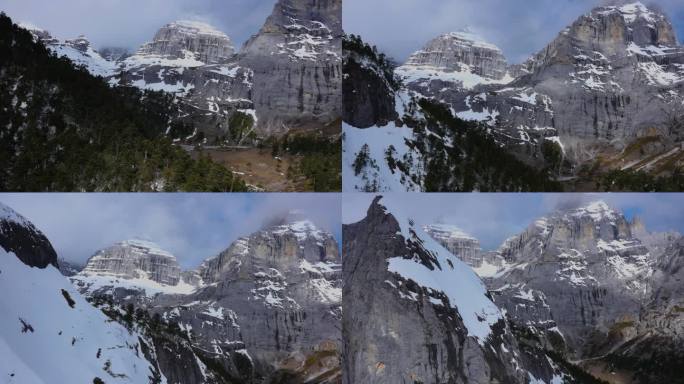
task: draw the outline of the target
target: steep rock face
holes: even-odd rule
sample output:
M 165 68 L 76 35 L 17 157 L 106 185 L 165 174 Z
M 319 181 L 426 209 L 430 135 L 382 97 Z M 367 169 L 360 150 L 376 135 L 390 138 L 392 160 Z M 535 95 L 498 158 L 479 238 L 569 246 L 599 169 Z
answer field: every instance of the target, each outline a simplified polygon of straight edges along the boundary
M 229 368 L 244 378 L 272 378 L 282 374 L 314 378 L 312 382 L 336 382 L 340 380 L 339 355 L 341 337 L 338 324 L 341 319 L 341 293 L 340 258 L 335 240 L 329 233 L 319 230 L 310 221 L 298 221 L 266 228 L 252 235 L 236 240 L 227 250 L 203 263 L 197 271 L 206 287 L 165 310 L 164 314 L 193 329 L 195 341 L 205 349 L 224 351 L 232 356 L 233 366 Z M 217 326 L 207 327 L 202 325 L 205 320 L 212 320 Z M 245 356 L 252 361 L 246 366 L 238 362 Z M 169 306 L 168 299 L 161 297 L 158 303 Z
M 144 44 L 138 51 L 138 55 L 156 55 L 169 59 L 186 59 L 189 55 L 196 60 L 206 64 L 220 64 L 230 59 L 235 52 L 234 47 L 229 37 L 224 33 L 207 24 L 195 21 L 176 21 L 162 27 L 156 34 L 152 42 Z
M 468 31 L 444 34 L 428 42 L 424 48 L 412 54 L 406 63 L 396 69 L 396 73 L 403 81 L 407 88 L 422 95 L 430 97 L 437 97 L 453 102 L 457 99 L 463 100 L 464 94 L 480 85 L 495 84 L 506 84 L 513 80 L 509 72 L 506 60 L 501 50 L 495 45 L 488 42 L 483 38 Z
M 672 164 L 681 165 L 681 129 L 676 122 L 682 111 L 684 76 L 684 50 L 677 42 L 672 24 L 661 11 L 638 2 L 622 2 L 617 5 L 601 6 L 584 15 L 564 30 L 545 48 L 521 65 L 507 66 L 498 49 L 480 39 L 455 37 L 453 33 L 441 36 L 431 41 L 397 70 L 409 90 L 420 96 L 435 98 L 449 104 L 459 118 L 483 122 L 491 127 L 491 133 L 502 146 L 515 153 L 527 162 L 540 168 L 548 164 L 541 150 L 542 145 L 550 141 L 558 144 L 568 165 L 562 171 L 573 175 L 582 163 L 595 162 L 602 153 L 605 167 L 668 173 Z M 643 147 L 640 138 L 650 138 L 657 143 Z M 636 146 L 641 156 L 631 156 L 630 146 Z M 475 49 L 479 43 L 485 47 Z
M 386 68 L 390 64 L 384 61 L 382 63 L 369 47 L 358 38 L 345 36 L 343 43 L 343 66 L 344 80 L 342 84 L 343 104 L 343 120 L 351 126 L 359 128 L 365 128 L 373 126 L 383 126 L 399 117 L 396 111 L 395 88 L 393 71 Z
M 107 248 L 100 250 L 91 257 L 80 272 L 71 277 L 72 282 L 77 286 L 80 292 L 89 296 L 107 295 L 112 297 L 123 304 L 147 305 L 151 298 L 160 293 L 185 295 L 193 292 L 202 282 L 198 280 L 184 281 L 179 264 L 175 256 L 158 245 L 149 241 L 135 239 L 123 241 Z
M 276 4 L 273 12 L 259 32 L 246 42 L 239 55 L 239 64 L 254 70 L 253 98 L 262 129 L 270 133 L 283 133 L 287 125 L 299 125 L 309 122 L 326 124 L 340 118 L 341 114 L 342 47 L 341 0 L 279 0 Z
M 620 368 L 632 371 L 638 382 L 677 382 L 681 380 L 680 363 L 684 357 L 684 242 L 681 237 L 677 240 L 672 241 L 665 251 L 657 265 L 652 280 L 655 287 L 652 299 L 640 314 L 638 322 L 631 328 L 628 340 L 613 350 L 607 359 Z
M 93 257 L 84 271 L 72 280 L 83 292 L 96 299 L 102 296 L 110 297 L 116 305 L 126 307 L 129 303 L 146 310 L 169 324 L 177 324 L 179 331 L 192 347 L 178 350 L 182 344 L 172 340 L 170 348 L 168 337 L 152 336 L 160 369 L 168 379 L 190 384 L 212 382 L 202 375 L 202 366 L 209 359 L 224 372 L 232 381 L 244 383 L 298 382 L 337 383 L 341 380 L 340 371 L 341 262 L 336 242 L 332 235 L 319 229 L 308 220 L 278 221 L 260 231 L 237 240 L 217 256 L 206 260 L 197 270 L 179 271 L 175 259 L 161 258 L 168 253 L 148 244 L 144 248 L 116 245 L 100 252 Z M 179 369 L 178 354 L 194 360 L 193 353 L 202 357 L 203 364 L 185 364 L 187 368 Z M 152 254 L 156 261 L 152 264 L 147 257 Z
M 60 56 L 66 56 L 79 65 L 85 65 L 92 74 L 105 77 L 112 86 L 122 85 L 174 94 L 179 102 L 178 116 L 172 121 L 185 127 L 170 129 L 167 134 L 177 141 L 196 143 L 243 145 L 255 144 L 258 138 L 284 134 L 293 129 L 338 134 L 340 129 L 333 124 L 341 115 L 341 0 L 278 0 L 273 12 L 259 32 L 250 39 L 237 55 L 229 37 L 210 25 L 193 21 L 179 21 L 163 26 L 151 41 L 145 44 L 132 56 L 117 49 L 105 49 L 99 53 L 88 47 L 81 38 L 62 43 L 43 31 L 35 31 L 34 35 Z M 239 113 L 251 116 L 251 124 L 237 124 L 233 118 Z
M 526 383 L 530 380 L 550 381 L 561 376 L 542 354 L 536 354 L 532 349 L 520 350 L 502 315 L 487 296 L 486 291 L 471 269 L 432 240 L 420 227 L 384 198 L 376 198 L 363 221 L 344 226 L 343 231 L 345 261 L 343 266 L 344 284 L 344 303 L 343 332 L 344 344 L 344 383 L 372 382 L 377 383 L 417 382 L 434 383 Z
M 637 238 L 632 235 L 632 226 L 622 214 L 601 201 L 583 207 L 557 211 L 548 217 L 539 219 L 524 232 L 507 240 L 497 252 L 507 263 L 490 282 L 497 304 L 503 306 L 516 323 L 530 326 L 543 337 L 555 340 L 554 349 L 578 356 L 591 356 L 606 352 L 615 329 L 622 324 L 635 324 L 642 307 L 649 301 L 654 289 L 652 284 L 657 256 Z
M 429 235 L 443 246 L 452 254 L 470 266 L 476 268 L 482 266 L 482 251 L 478 240 L 464 232 L 457 227 L 443 224 L 431 224 L 425 226 L 424 229 Z
M 515 85 L 530 86 L 535 90 L 550 97 L 553 104 L 553 125 L 562 137 L 593 140 L 627 139 L 646 134 L 646 130 L 653 127 L 662 127 L 668 117 L 663 111 L 672 111 L 673 102 L 681 101 L 678 84 L 684 79 L 684 51 L 678 46 L 673 28 L 665 15 L 638 2 L 625 5 L 600 7 L 581 17 L 563 32 L 547 47 L 528 62 L 527 69 L 532 74 Z M 559 80 L 568 82 L 559 86 Z
M 162 27 L 151 42 L 144 44 L 134 55 L 127 57 L 119 63 L 118 69 L 110 78 L 110 84 L 131 85 L 139 88 L 172 93 L 179 98 L 179 111 L 177 121 L 194 126 L 194 132 L 166 132 L 183 141 L 196 141 L 200 133 L 209 139 L 220 137 L 229 142 L 238 143 L 245 139 L 241 133 L 230 132 L 230 117 L 239 112 L 254 116 L 254 106 L 251 100 L 252 71 L 237 64 L 232 43 L 229 37 L 215 28 L 203 23 L 184 21 L 178 21 Z M 247 129 L 252 129 L 254 122 Z
M 500 80 L 506 76 L 508 64 L 501 50 L 496 46 L 487 42 L 480 37 L 468 31 L 461 31 L 442 35 L 428 42 L 423 49 L 412 54 L 404 65 L 404 70 L 408 67 L 431 69 L 437 71 L 469 72 L 487 79 Z
M 25 264 L 32 267 L 45 268 L 50 265 L 58 268 L 57 254 L 46 236 L 39 230 L 28 220 L 9 207 L 0 203 L 0 245 L 6 252 L 10 252 L 14 254 Z
M 178 284 L 180 277 L 180 268 L 175 257 L 155 244 L 147 241 L 139 240 L 127 240 L 105 249 L 99 251 L 89 259 L 82 273 L 87 274 L 107 274 L 129 279 L 146 278 L 161 284 L 172 285 Z

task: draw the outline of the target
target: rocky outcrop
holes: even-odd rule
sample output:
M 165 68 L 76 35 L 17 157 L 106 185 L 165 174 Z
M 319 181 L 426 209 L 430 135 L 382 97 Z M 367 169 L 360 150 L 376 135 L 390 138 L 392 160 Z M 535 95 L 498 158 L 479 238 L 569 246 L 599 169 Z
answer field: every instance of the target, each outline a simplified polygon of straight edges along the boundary
M 622 214 L 602 202 L 596 202 L 583 207 L 560 211 L 536 221 L 524 232 L 507 240 L 498 251 L 508 264 L 490 283 L 491 289 L 496 292 L 495 299 L 519 324 L 533 324 L 540 333 L 557 333 L 562 336 L 562 345 L 556 347 L 578 357 L 602 353 L 606 336 L 617 323 L 635 321 L 641 308 L 648 300 L 654 289 L 650 283 L 654 270 L 654 257 L 640 240 L 632 235 L 631 225 Z
M 328 124 L 341 117 L 342 47 L 341 0 L 279 0 L 275 5 L 273 12 L 259 32 L 247 41 L 239 54 L 239 64 L 254 71 L 253 99 L 261 127 L 266 133 L 283 133 L 291 126 L 300 126 Z
M 681 379 L 681 375 L 679 362 L 684 358 L 684 290 L 684 241 L 680 238 L 671 242 L 656 265 L 652 279 L 654 290 L 651 301 L 641 310 L 638 321 L 621 331 L 620 337 L 626 341 L 612 350 L 607 359 L 617 367 L 633 372 L 637 382 L 676 382 Z
M 682 111 L 684 76 L 684 49 L 677 42 L 672 24 L 661 10 L 636 2 L 622 2 L 601 6 L 582 16 L 564 30 L 545 48 L 522 64 L 508 67 L 498 48 L 470 35 L 447 34 L 432 40 L 397 70 L 409 90 L 422 97 L 436 98 L 447 103 L 459 118 L 487 123 L 496 141 L 530 164 L 542 169 L 554 161 L 545 157 L 542 148 L 546 142 L 557 143 L 565 162 L 559 172 L 575 175 L 582 164 L 596 162 L 599 154 L 602 167 L 665 173 L 682 164 L 680 143 L 683 134 L 677 120 Z M 643 140 L 656 144 L 644 145 Z
M 193 329 L 194 340 L 200 347 L 212 350 L 217 348 L 230 356 L 234 363 L 241 358 L 251 361 L 248 370 L 235 363 L 231 368 L 233 372 L 240 372 L 241 377 L 253 379 L 285 375 L 317 377 L 313 382 L 335 382 L 340 380 L 339 355 L 341 339 L 338 325 L 341 319 L 341 293 L 340 258 L 335 240 L 329 233 L 319 230 L 310 221 L 297 221 L 268 228 L 237 240 L 217 256 L 204 262 L 197 270 L 206 286 L 179 302 L 165 296 L 158 299 L 158 307 L 166 307 L 163 315 Z M 215 327 L 202 326 L 207 321 L 215 322 Z
M 89 259 L 81 274 L 86 275 L 99 275 L 114 276 L 124 279 L 141 279 L 150 280 L 163 285 L 177 285 L 180 280 L 180 268 L 176 259 L 172 254 L 162 249 L 157 245 L 151 242 L 142 240 L 127 240 L 99 251 Z
M 345 36 L 343 43 L 343 66 L 344 80 L 342 85 L 343 103 L 343 121 L 354 127 L 363 128 L 374 126 L 383 126 L 399 117 L 396 111 L 395 92 L 396 85 L 393 70 L 389 68 L 390 64 L 383 58 L 381 63 L 378 57 L 367 44 L 363 43 L 359 37 L 353 36 Z
M 607 367 L 638 382 L 666 382 L 675 378 L 666 373 L 668 369 L 653 369 L 655 362 L 662 367 L 673 367 L 682 355 L 680 336 L 682 321 L 677 309 L 681 304 L 680 279 L 677 264 L 680 258 L 678 234 L 650 234 L 638 217 L 629 222 L 622 213 L 599 201 L 577 208 L 561 209 L 544 218 L 538 219 L 522 233 L 505 241 L 496 254 L 506 261 L 493 278 L 487 280 L 496 303 L 505 309 L 512 322 L 543 342 L 546 348 L 568 356 L 593 373 L 609 377 Z
M 483 253 L 478 240 L 464 232 L 457 227 L 451 225 L 439 224 L 429 224 L 423 228 L 429 235 L 443 246 L 452 254 L 470 266 L 476 268 L 482 266 L 483 257 Z
M 541 352 L 531 348 L 519 349 L 516 340 L 501 314 L 490 300 L 482 285 L 470 268 L 429 238 L 418 223 L 402 214 L 400 206 L 383 197 L 375 199 L 363 221 L 343 226 L 344 278 L 344 303 L 343 332 L 345 347 L 343 357 L 345 383 L 387 383 L 410 382 L 437 383 L 526 383 L 534 378 L 546 382 L 563 377 Z
M 0 203 L 0 246 L 7 252 L 12 252 L 25 264 L 32 267 L 45 268 L 50 265 L 58 268 L 57 255 L 48 238 L 28 220 L 9 207 Z
M 403 70 L 411 68 L 427 68 L 435 71 L 450 72 L 468 72 L 487 79 L 500 80 L 506 76 L 508 71 L 508 65 L 502 51 L 496 46 L 467 30 L 444 34 L 430 41 L 420 50 L 412 54 L 404 65 Z
M 335 240 L 330 233 L 320 230 L 310 220 L 289 218 L 276 220 L 259 231 L 236 240 L 223 252 L 205 261 L 195 270 L 181 272 L 174 259 L 169 254 L 146 242 L 128 241 L 98 252 L 89 262 L 84 271 L 72 279 L 89 297 L 108 297 L 117 305 L 125 307 L 129 304 L 145 309 L 168 324 L 175 324 L 181 337 L 153 332 L 151 343 L 154 347 L 161 371 L 167 378 L 185 383 L 214 382 L 202 377 L 202 365 L 212 363 L 213 373 L 219 365 L 225 376 L 236 382 L 253 383 L 290 382 L 339 383 L 341 379 L 340 364 L 341 335 L 339 329 L 341 318 L 341 261 Z M 182 363 L 185 368 L 179 369 L 179 356 L 186 360 L 195 354 L 201 358 L 202 364 Z
M 158 56 L 169 60 L 186 59 L 193 59 L 205 64 L 219 64 L 228 61 L 236 51 L 229 37 L 224 33 L 207 24 L 201 22 L 184 20 L 171 23 L 164 26 L 156 33 L 152 42 L 144 44 L 138 51 L 138 55 L 151 56 Z

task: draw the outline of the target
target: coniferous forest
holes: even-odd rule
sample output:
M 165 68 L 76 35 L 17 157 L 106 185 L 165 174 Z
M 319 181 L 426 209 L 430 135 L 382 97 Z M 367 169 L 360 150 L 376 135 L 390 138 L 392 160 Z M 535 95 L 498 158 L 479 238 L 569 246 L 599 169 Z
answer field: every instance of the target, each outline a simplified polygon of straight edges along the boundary
M 0 139 L 0 161 L 3 165 L 0 176 L 0 190 L 15 191 L 247 191 L 246 184 L 228 170 L 205 157 L 195 160 L 165 137 L 164 133 L 169 127 L 174 108 L 172 96 L 159 92 L 141 91 L 131 87 L 111 87 L 101 78 L 92 76 L 83 68 L 76 68 L 70 60 L 53 55 L 42 43 L 34 41 L 32 34 L 16 25 L 3 13 L 0 17 Z

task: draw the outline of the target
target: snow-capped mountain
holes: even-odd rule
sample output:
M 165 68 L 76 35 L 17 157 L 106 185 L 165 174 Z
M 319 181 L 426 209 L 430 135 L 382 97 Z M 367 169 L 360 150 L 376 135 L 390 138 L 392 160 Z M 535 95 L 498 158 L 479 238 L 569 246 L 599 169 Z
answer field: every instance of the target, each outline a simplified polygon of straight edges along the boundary
M 193 292 L 197 287 L 182 280 L 180 267 L 175 256 L 158 245 L 149 241 L 135 239 L 121 242 L 97 252 L 90 258 L 83 269 L 70 279 L 84 295 L 98 295 L 107 294 L 117 297 L 130 296 L 132 292 L 145 296 L 152 296 L 158 293 L 177 294 L 185 294 Z
M 412 54 L 405 64 L 396 69 L 396 73 L 409 87 L 414 86 L 419 90 L 428 89 L 442 90 L 446 87 L 450 88 L 456 86 L 460 91 L 469 90 L 480 84 L 506 84 L 514 79 L 509 72 L 507 62 L 500 48 L 468 30 L 456 32 L 452 32 L 442 35 L 428 42 L 424 48 Z
M 56 255 L 46 237 L 29 221 L 6 206 L 0 205 L 2 212 L 2 229 L 0 239 L 0 287 L 5 293 L 0 300 L 0 319 L 3 325 L 0 330 L 0 352 L 2 356 L 1 373 L 6 383 L 38 384 L 57 382 L 84 383 L 98 382 L 117 383 L 159 383 L 166 382 L 154 363 L 149 362 L 141 351 L 149 346 L 145 345 L 146 337 L 115 322 L 85 300 L 56 267 Z M 153 349 L 148 351 L 151 356 L 155 353 Z
M 424 229 L 424 225 L 403 213 L 402 205 L 393 201 L 391 197 L 376 197 L 365 218 L 357 223 L 345 225 L 343 229 L 344 273 L 344 304 L 343 331 L 345 347 L 344 383 L 368 382 L 381 383 L 410 382 L 503 382 L 507 383 L 558 382 L 569 376 L 540 350 L 531 347 L 521 348 L 513 330 L 508 327 L 504 314 L 493 302 L 484 285 L 472 269 L 432 239 Z
M 614 146 L 613 151 L 620 151 L 638 138 L 659 133 L 668 140 L 677 139 L 679 132 L 668 132 L 668 113 L 678 113 L 676 109 L 682 102 L 680 90 L 684 77 L 684 49 L 678 45 L 673 27 L 665 14 L 638 2 L 598 7 L 580 18 L 560 33 L 548 46 L 528 60 L 516 70 L 520 76 L 512 82 L 513 78 L 506 79 L 501 86 L 485 86 L 490 82 L 479 79 L 470 83 L 470 87 L 450 83 L 458 83 L 461 79 L 436 76 L 434 81 L 405 76 L 410 88 L 426 96 L 435 97 L 448 103 L 459 117 L 487 122 L 501 131 L 502 141 L 508 145 L 539 145 L 545 139 L 556 137 L 567 157 L 577 164 L 594 159 L 597 152 Z M 433 56 L 446 55 L 460 65 L 469 65 L 469 60 L 442 47 Z M 470 92 L 461 92 L 463 88 L 474 88 L 477 84 L 482 86 Z M 406 64 L 411 69 L 415 57 Z M 669 153 L 661 162 L 677 154 Z
M 248 236 L 237 239 L 223 252 L 206 260 L 195 270 L 181 271 L 174 256 L 150 241 L 132 240 L 122 242 L 97 252 L 82 271 L 71 279 L 79 289 L 94 300 L 105 297 L 122 307 L 132 304 L 159 316 L 162 320 L 178 325 L 193 347 L 209 353 L 222 365 L 230 376 L 241 382 L 256 382 L 280 375 L 290 375 L 294 378 L 320 383 L 334 383 L 340 380 L 339 355 L 341 338 L 337 324 L 341 321 L 341 262 L 336 242 L 331 234 L 318 228 L 309 220 L 289 215 Z M 182 373 L 174 370 L 171 362 L 160 366 L 168 379 L 188 383 L 203 382 L 197 369 Z
M 532 223 L 523 233 L 506 240 L 496 253 L 505 261 L 496 273 L 488 275 L 487 281 L 496 304 L 502 307 L 515 324 L 526 328 L 558 353 L 563 353 L 582 363 L 591 372 L 611 361 L 615 370 L 633 375 L 642 367 L 630 367 L 626 357 L 639 355 L 639 360 L 648 366 L 654 357 L 647 353 L 662 339 L 646 335 L 666 335 L 668 349 L 661 350 L 665 362 L 681 354 L 682 350 L 676 346 L 679 338 L 676 334 L 681 328 L 681 317 L 674 309 L 682 298 L 672 289 L 677 269 L 669 268 L 678 261 L 678 235 L 659 236 L 647 233 L 639 221 L 628 221 L 622 213 L 603 202 L 599 201 L 576 208 L 559 210 Z M 662 373 L 646 370 L 640 373 L 652 380 Z M 593 372 L 602 377 L 607 372 Z
M 575 180 L 576 176 L 587 177 L 586 168 L 592 168 L 601 174 L 613 170 L 643 171 L 656 175 L 667 175 L 682 164 L 681 151 L 682 133 L 678 118 L 682 113 L 684 77 L 684 48 L 677 42 L 672 24 L 662 11 L 639 2 L 620 2 L 616 5 L 606 5 L 595 8 L 566 28 L 542 50 L 521 64 L 509 65 L 498 47 L 471 33 L 457 32 L 442 35 L 432 40 L 395 70 L 403 86 L 388 92 L 387 100 L 394 101 L 396 113 L 384 111 L 387 103 L 379 105 L 382 114 L 359 116 L 354 107 L 345 108 L 346 135 L 345 152 L 349 157 L 345 164 L 347 170 L 365 143 L 371 153 L 385 153 L 390 148 L 374 138 L 381 133 L 354 128 L 385 127 L 400 142 L 409 141 L 410 147 L 397 150 L 400 155 L 407 151 L 419 165 L 429 163 L 443 147 L 449 152 L 452 138 L 437 132 L 405 132 L 391 128 L 406 125 L 413 127 L 425 118 L 415 104 L 418 99 L 426 98 L 445 104 L 453 115 L 462 119 L 480 122 L 497 145 L 532 167 L 564 180 Z M 417 166 L 406 166 L 398 172 L 385 170 L 388 160 L 375 156 L 376 170 L 365 178 L 377 183 L 379 191 L 424 189 L 425 171 Z M 359 105 L 367 91 L 345 78 L 345 105 Z M 414 143 L 423 135 L 441 140 L 444 144 L 422 153 Z M 360 175 L 350 176 L 344 184 L 356 189 L 364 189 L 364 180 Z M 363 111 L 369 105 L 357 107 Z M 355 71 L 348 76 L 359 76 Z
M 476 268 L 481 266 L 482 262 L 482 250 L 478 240 L 455 226 L 446 224 L 429 224 L 424 226 L 424 231 L 452 254 L 468 265 Z
M 81 35 L 74 39 L 60 40 L 54 37 L 47 31 L 29 24 L 20 24 L 20 26 L 28 30 L 33 34 L 35 39 L 39 40 L 43 43 L 58 56 L 70 59 L 76 66 L 82 66 L 95 76 L 109 77 L 116 73 L 118 67 L 116 63 L 104 58 L 98 51 L 93 48 L 91 43 L 86 36 Z
M 57 267 L 57 254 L 46 236 L 27 219 L 6 205 L 0 203 L 0 246 L 8 252 L 12 252 L 17 257 L 24 263 L 32 267 L 43 268 L 49 265 Z
M 219 64 L 230 60 L 235 52 L 233 44 L 227 35 L 210 25 L 202 22 L 185 20 L 180 20 L 163 26 L 156 34 L 152 42 L 146 43 L 140 48 L 135 56 L 144 57 L 152 57 L 156 56 L 161 59 L 174 60 L 191 60 L 187 62 L 179 62 L 178 65 L 191 64 L 193 59 L 198 64 Z
M 183 20 L 175 21 L 161 27 L 150 42 L 144 44 L 132 56 L 118 49 L 104 49 L 100 52 L 94 51 L 85 38 L 61 42 L 46 32 L 31 27 L 35 36 L 58 55 L 67 57 L 78 65 L 84 65 L 93 75 L 105 77 L 112 86 L 133 86 L 141 89 L 167 92 L 177 96 L 179 110 L 174 122 L 194 127 L 190 132 L 166 132 L 179 141 L 191 142 L 212 140 L 232 144 L 253 144 L 257 138 L 285 134 L 292 128 L 319 131 L 340 117 L 341 65 L 341 1 L 279 0 L 261 30 L 237 53 L 229 36 L 212 26 L 202 22 Z M 249 122 L 241 122 L 246 115 Z

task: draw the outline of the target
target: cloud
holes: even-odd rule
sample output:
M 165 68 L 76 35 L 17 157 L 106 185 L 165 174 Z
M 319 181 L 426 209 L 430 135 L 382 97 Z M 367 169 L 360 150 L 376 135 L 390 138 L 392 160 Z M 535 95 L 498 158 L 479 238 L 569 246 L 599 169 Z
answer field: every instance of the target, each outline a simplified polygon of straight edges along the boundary
M 602 0 L 391 0 L 345 0 L 343 11 L 344 30 L 348 33 L 360 34 L 365 40 L 376 45 L 391 56 L 402 62 L 413 52 L 419 49 L 429 40 L 443 33 L 461 29 L 467 26 L 501 48 L 511 63 L 519 63 L 543 48 L 564 28 L 595 6 L 601 4 Z M 650 2 L 656 3 L 669 14 L 678 30 L 680 36 L 684 36 L 684 3 L 680 0 L 656 0 Z
M 341 234 L 340 195 L 335 194 L 83 194 L 4 194 L 0 195 L 0 201 L 26 217 L 45 233 L 61 257 L 67 260 L 83 263 L 98 250 L 119 241 L 138 237 L 154 241 L 177 256 L 180 264 L 186 268 L 196 266 L 208 257 L 214 256 L 227 247 L 240 236 L 248 235 L 260 229 L 269 218 L 292 209 L 300 210 L 319 227 L 333 233 L 339 241 Z
M 558 209 L 574 207 L 594 201 L 602 200 L 625 213 L 629 220 L 636 214 L 643 219 L 647 229 L 654 232 L 677 231 L 684 234 L 684 194 L 550 194 L 516 194 L 496 193 L 494 194 L 393 194 L 392 199 L 402 201 L 408 214 L 422 222 L 441 222 L 456 225 L 479 240 L 484 249 L 491 250 L 496 249 L 509 237 L 520 233 L 537 219 Z M 374 196 L 367 194 L 344 194 L 342 203 L 343 209 L 342 219 L 345 224 L 351 224 L 364 218 L 367 209 Z
M 165 24 L 180 19 L 192 19 L 208 22 L 229 35 L 237 47 L 258 31 L 274 7 L 275 0 L 118 0 L 58 0 L 0 0 L 0 10 L 5 12 L 16 22 L 27 22 L 49 31 L 58 38 L 73 38 L 84 33 L 96 47 L 125 47 L 133 51 L 144 43 L 151 40 L 158 29 Z

